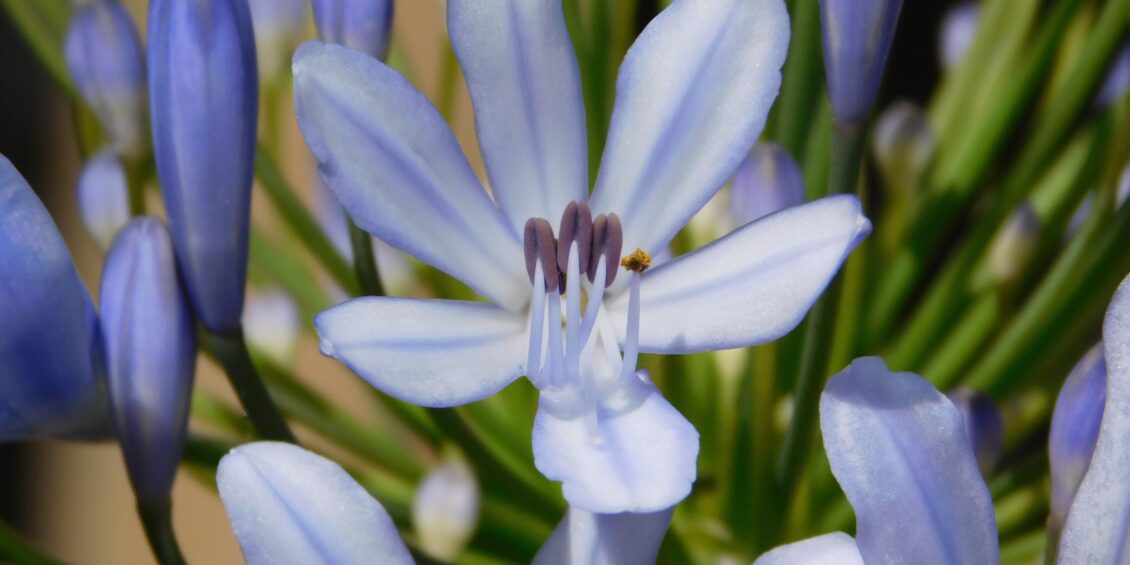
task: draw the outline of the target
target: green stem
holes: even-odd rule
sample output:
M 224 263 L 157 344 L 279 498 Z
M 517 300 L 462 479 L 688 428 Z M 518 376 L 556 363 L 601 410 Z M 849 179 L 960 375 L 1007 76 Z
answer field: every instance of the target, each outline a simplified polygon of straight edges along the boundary
M 781 93 L 778 100 L 774 129 L 774 137 L 799 162 L 805 162 L 806 135 L 817 112 L 822 77 L 820 39 L 819 6 L 817 2 L 804 1 L 794 3 L 792 26 L 793 34 L 790 44 L 787 64 L 783 70 Z
M 296 443 L 296 440 L 271 397 L 250 357 L 241 327 L 230 334 L 222 335 L 205 330 L 205 341 L 207 346 L 223 367 L 235 392 L 259 436 L 265 439 Z
M 158 562 L 162 565 L 184 565 L 186 562 L 179 549 L 172 523 L 171 501 L 168 497 L 160 500 L 153 500 L 139 501 L 137 509 L 150 546 Z
M 832 130 L 828 195 L 856 193 L 866 140 L 865 135 L 867 129 L 865 124 L 857 123 L 843 123 L 834 120 Z
M 347 218 L 354 264 L 354 270 L 362 294 L 370 296 L 384 296 L 385 292 L 380 279 L 377 265 L 372 245 L 372 239 L 369 234 L 356 225 L 352 218 Z

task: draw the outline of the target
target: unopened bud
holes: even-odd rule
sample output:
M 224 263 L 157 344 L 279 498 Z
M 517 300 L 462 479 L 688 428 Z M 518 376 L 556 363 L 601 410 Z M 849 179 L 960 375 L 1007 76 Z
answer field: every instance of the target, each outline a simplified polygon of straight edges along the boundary
M 433 469 L 423 480 L 413 504 L 413 521 L 423 551 L 433 557 L 446 561 L 454 560 L 470 540 L 476 528 L 479 514 L 480 496 L 476 480 L 469 466 L 461 460 L 450 460 Z
M 951 392 L 947 395 L 962 414 L 967 435 L 976 460 L 983 476 L 988 476 L 1000 460 L 1003 444 L 1003 422 L 1000 412 L 992 399 L 983 393 L 962 388 Z
M 87 229 L 102 249 L 108 249 L 119 230 L 128 223 L 130 217 L 127 175 L 115 152 L 110 149 L 103 149 L 84 164 L 76 186 L 78 206 L 83 221 Z
M 1015 211 L 993 240 L 988 253 L 989 265 L 992 276 L 998 285 L 1008 285 L 1019 277 L 1034 255 L 1039 242 L 1041 223 L 1030 202 L 1026 202 Z
M 783 147 L 774 143 L 758 143 L 739 167 L 733 177 L 731 185 L 731 212 L 737 225 L 740 226 L 772 213 L 804 203 L 804 180 L 801 172 L 795 161 Z

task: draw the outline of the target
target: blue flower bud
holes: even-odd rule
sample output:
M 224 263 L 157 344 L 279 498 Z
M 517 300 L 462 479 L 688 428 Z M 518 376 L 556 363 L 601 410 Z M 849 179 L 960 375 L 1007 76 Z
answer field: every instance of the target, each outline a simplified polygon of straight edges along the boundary
M 859 123 L 864 119 L 874 103 L 886 64 L 902 4 L 902 0 L 820 0 L 821 22 L 825 68 L 829 92 L 836 120 L 845 124 Z
M 412 517 L 422 550 L 429 555 L 445 562 L 453 562 L 470 540 L 478 523 L 480 500 L 479 488 L 470 466 L 462 460 L 453 460 L 444 463 L 430 471 L 421 483 L 412 507 Z
M 116 239 L 107 256 L 102 279 L 100 305 L 107 363 L 107 377 L 116 428 L 131 481 L 140 501 L 161 501 L 169 496 L 184 442 L 193 380 L 196 348 L 193 320 L 177 276 L 175 257 L 169 233 L 162 221 L 153 217 L 140 217 L 128 224 Z
M 295 346 L 300 329 L 300 317 L 297 305 L 290 295 L 280 289 L 274 288 L 252 295 L 248 300 L 243 313 L 243 325 L 246 338 L 251 348 L 265 355 L 274 362 L 284 366 L 290 365 L 293 360 Z
M 1003 423 L 1001 415 L 994 401 L 985 394 L 968 389 L 960 388 L 947 395 L 962 414 L 967 435 L 982 475 L 987 477 L 999 461 L 1001 456 L 1003 443 Z
M 315 21 L 319 37 L 323 42 L 343 45 L 365 53 L 382 61 L 387 57 L 393 13 L 393 0 L 312 0 Z
M 79 177 L 76 187 L 78 205 L 81 216 L 86 228 L 103 249 L 108 249 L 119 230 L 129 221 L 130 217 L 127 176 L 123 167 L 113 150 L 105 148 L 85 163 Z
M 801 172 L 795 161 L 783 147 L 774 143 L 757 143 L 735 173 L 731 183 L 731 211 L 735 221 L 739 226 L 780 210 L 804 203 L 804 180 Z
M 887 185 L 896 190 L 907 191 L 917 186 L 922 173 L 928 164 L 936 149 L 936 136 L 923 110 L 914 103 L 906 100 L 899 100 L 884 109 L 877 119 L 872 138 L 872 152 Z
M 1107 383 L 1107 372 L 1103 346 L 1101 342 L 1087 352 L 1071 371 L 1059 393 L 1052 417 L 1049 439 L 1049 456 L 1052 481 L 1051 520 L 1054 527 L 1062 526 L 1075 495 L 1089 466 L 1096 443 L 1105 406 Z
M 153 0 L 149 14 L 149 83 L 155 156 L 176 251 L 194 309 L 206 327 L 215 333 L 230 333 L 239 327 L 246 275 L 251 187 L 255 154 L 258 107 L 258 83 L 250 15 L 246 0 Z
M 1041 229 L 1041 222 L 1030 202 L 1025 202 L 1018 208 L 1001 228 L 990 245 L 988 252 L 989 267 L 994 281 L 1002 285 L 1010 284 L 1019 277 L 1032 258 L 1039 243 Z
M 107 435 L 110 430 L 98 323 L 88 295 L 78 276 L 66 245 L 46 210 L 25 181 L 7 159 L 0 157 L 0 314 L 0 441 L 43 437 L 95 438 Z
M 289 63 L 304 27 L 307 11 L 306 0 L 250 0 L 249 5 L 252 17 L 258 64 L 260 81 L 265 83 L 279 76 Z
M 66 62 L 82 97 L 95 113 L 105 130 L 112 145 L 119 154 L 131 158 L 139 158 L 147 149 L 146 128 L 146 75 L 144 54 L 137 31 L 126 9 L 116 0 L 98 0 L 91 2 L 77 10 L 67 32 L 64 49 Z
M 954 7 L 948 10 L 942 21 L 939 38 L 939 58 L 943 68 L 950 70 L 955 68 L 963 59 L 974 39 L 980 19 L 980 5 L 975 2 L 968 2 Z

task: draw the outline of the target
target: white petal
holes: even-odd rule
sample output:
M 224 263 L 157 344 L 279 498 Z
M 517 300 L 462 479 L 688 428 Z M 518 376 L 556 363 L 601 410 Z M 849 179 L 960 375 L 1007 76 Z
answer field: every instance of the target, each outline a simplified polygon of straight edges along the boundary
M 320 176 L 359 226 L 393 246 L 456 277 L 493 302 L 516 310 L 529 300 L 529 285 L 518 237 L 483 190 L 450 129 L 429 101 L 400 74 L 363 53 L 336 45 L 308 42 L 299 49 L 294 60 L 295 101 L 299 124 L 310 149 L 318 159 Z
M 1058 563 L 1064 564 L 1087 563 L 1130 563 L 1130 483 L 1127 479 L 1127 471 L 1130 467 L 1130 279 L 1126 279 L 1118 288 L 1107 311 L 1103 327 L 1103 338 L 1107 368 L 1107 397 L 1097 441 L 1091 463 L 1072 503 L 1060 541 Z
M 575 507 L 571 507 L 533 560 L 533 565 L 649 565 L 654 563 L 673 514 L 673 508 L 645 514 L 622 513 L 618 514 L 595 514 Z
M 856 542 L 866 563 L 920 563 L 928 555 L 931 563 L 999 564 L 997 532 L 992 503 L 966 434 L 963 417 L 954 404 L 919 376 L 909 373 L 891 373 L 880 358 L 860 358 L 829 380 L 820 400 L 820 422 L 825 448 L 833 472 L 857 516 Z
M 682 353 L 743 347 L 776 339 L 796 326 L 832 279 L 846 257 L 870 231 L 870 222 L 862 215 L 858 200 L 852 195 L 830 197 L 775 213 L 746 225 L 710 245 L 647 271 L 641 279 L 640 350 L 645 352 Z M 620 291 L 606 301 L 622 344 L 629 294 Z
M 458 301 L 366 297 L 352 300 L 321 313 L 314 321 L 323 353 L 340 360 L 375 387 L 402 400 L 420 405 L 437 407 L 461 405 L 490 396 L 523 374 L 528 346 L 528 335 L 523 317 L 490 304 Z
M 778 547 L 762 555 L 755 561 L 753 565 L 860 565 L 864 563 L 855 540 L 850 536 L 841 532 L 834 532 Z
M 780 88 L 780 69 L 786 57 L 790 31 L 788 16 L 782 0 L 678 0 L 659 14 L 640 35 L 624 59 L 617 84 L 617 97 L 592 205 L 594 213 L 617 212 L 624 226 L 624 248 L 629 251 L 638 247 L 654 254 L 667 244 L 687 221 L 726 181 L 749 151 L 763 128 L 770 107 Z
M 250 564 L 363 563 L 412 564 L 413 560 L 385 509 L 334 462 L 290 444 L 273 442 L 258 442 L 237 447 L 221 460 L 216 478 L 221 497 L 246 560 Z
M 585 117 L 578 64 L 565 23 L 561 1 L 550 0 L 454 0 L 448 3 L 448 22 L 452 46 L 460 60 L 474 107 L 478 138 L 495 197 L 516 230 L 521 230 L 530 217 L 545 217 L 554 225 L 570 201 L 586 199 L 588 186 Z
M 562 482 L 564 497 L 573 506 L 596 513 L 653 512 L 673 506 L 687 496 L 696 477 L 696 461 L 699 448 L 699 436 L 694 427 L 666 401 L 654 386 L 639 379 L 634 379 L 600 404 L 597 421 L 598 441 L 586 419 L 583 404 L 566 392 L 547 390 L 541 392 L 533 433 L 533 448 L 536 467 L 548 478 Z

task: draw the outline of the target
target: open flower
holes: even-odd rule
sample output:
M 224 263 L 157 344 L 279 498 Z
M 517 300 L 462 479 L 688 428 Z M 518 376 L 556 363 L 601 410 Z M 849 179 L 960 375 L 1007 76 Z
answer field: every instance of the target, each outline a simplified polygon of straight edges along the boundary
M 621 64 L 616 104 L 596 186 L 589 198 L 585 122 L 578 68 L 559 1 L 457 0 L 448 3 L 448 28 L 469 86 L 493 198 L 485 191 L 437 110 L 397 72 L 356 50 L 313 42 L 300 47 L 294 63 L 297 114 L 305 139 L 318 160 L 321 177 L 360 226 L 390 244 L 460 279 L 492 303 L 370 297 L 356 299 L 322 313 L 315 322 L 324 352 L 339 359 L 376 387 L 400 399 L 427 406 L 454 406 L 486 398 L 524 374 L 542 391 L 533 436 L 536 467 L 547 477 L 564 482 L 564 495 L 573 506 L 592 512 L 652 512 L 668 508 L 686 496 L 695 477 L 698 433 L 635 368 L 638 352 L 683 353 L 741 347 L 774 339 L 793 329 L 870 226 L 854 196 L 830 198 L 786 210 L 744 226 L 707 247 L 647 271 L 649 256 L 663 249 L 687 221 L 724 183 L 756 141 L 778 89 L 790 31 L 782 0 L 676 1 L 647 26 Z M 622 263 L 629 274 L 616 276 Z

